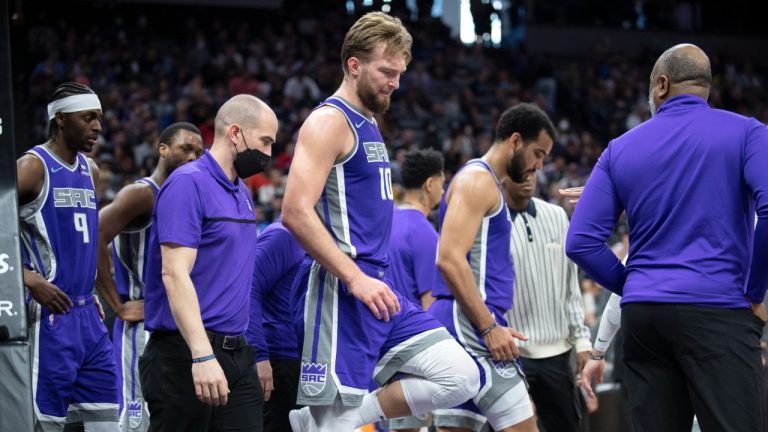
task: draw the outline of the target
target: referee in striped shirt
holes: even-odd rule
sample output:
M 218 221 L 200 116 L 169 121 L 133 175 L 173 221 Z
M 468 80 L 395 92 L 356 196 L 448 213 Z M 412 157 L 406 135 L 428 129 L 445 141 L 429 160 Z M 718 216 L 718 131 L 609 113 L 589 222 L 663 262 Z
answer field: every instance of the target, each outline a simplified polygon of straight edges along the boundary
M 580 430 L 581 408 L 574 379 L 575 375 L 570 360 L 571 353 L 575 348 L 577 373 L 581 372 L 591 350 L 590 330 L 584 323 L 584 316 L 576 266 L 565 256 L 564 245 L 569 223 L 567 215 L 562 208 L 533 197 L 536 186 L 536 174 L 532 173 L 524 183 L 514 183 L 508 178 L 505 182 L 505 193 L 512 220 L 511 250 L 515 269 L 515 296 L 512 309 L 506 313 L 511 326 L 528 336 L 528 340 L 518 342 L 524 371 L 529 384 L 529 390 L 540 421 L 546 431 L 576 432 Z

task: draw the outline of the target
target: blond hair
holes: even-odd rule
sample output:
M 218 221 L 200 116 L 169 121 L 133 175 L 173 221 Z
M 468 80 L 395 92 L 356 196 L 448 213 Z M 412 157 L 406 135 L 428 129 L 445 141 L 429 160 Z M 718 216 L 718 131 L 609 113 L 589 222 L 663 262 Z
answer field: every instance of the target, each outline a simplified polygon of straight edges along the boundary
M 407 64 L 411 59 L 411 50 L 413 39 L 399 18 L 393 17 L 382 12 L 372 12 L 366 14 L 356 21 L 345 36 L 341 52 L 342 66 L 345 76 L 348 74 L 347 60 L 352 57 L 356 57 L 365 62 L 369 60 L 372 53 L 379 43 L 384 43 L 387 54 L 403 53 Z

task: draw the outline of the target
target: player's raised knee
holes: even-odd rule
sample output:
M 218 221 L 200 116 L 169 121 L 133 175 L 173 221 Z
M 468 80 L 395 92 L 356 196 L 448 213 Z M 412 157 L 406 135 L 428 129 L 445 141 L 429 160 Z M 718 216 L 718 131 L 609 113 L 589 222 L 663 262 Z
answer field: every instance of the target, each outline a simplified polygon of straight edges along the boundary
M 450 362 L 450 367 L 445 375 L 438 382 L 445 390 L 434 396 L 435 406 L 446 407 L 450 407 L 463 403 L 476 395 L 480 387 L 480 377 L 479 370 L 476 364 L 465 350 L 456 343 L 451 343 L 452 348 L 444 353 L 446 361 Z

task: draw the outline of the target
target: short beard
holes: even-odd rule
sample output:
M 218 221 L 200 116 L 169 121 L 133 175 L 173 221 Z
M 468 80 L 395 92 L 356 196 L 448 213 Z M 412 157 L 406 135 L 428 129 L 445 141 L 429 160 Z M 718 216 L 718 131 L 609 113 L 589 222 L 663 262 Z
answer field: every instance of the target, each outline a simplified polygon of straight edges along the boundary
M 656 114 L 657 108 L 655 103 L 651 94 L 649 94 L 648 103 L 649 109 L 651 116 L 654 116 Z
M 510 161 L 507 165 L 507 173 L 511 180 L 516 183 L 524 183 L 527 173 L 525 169 L 524 162 L 524 156 L 525 146 L 519 150 L 515 151 Z
M 360 99 L 365 108 L 366 108 L 377 114 L 383 114 L 388 110 L 390 103 L 389 98 L 381 98 L 377 97 L 377 93 L 366 79 L 365 75 L 363 75 L 357 85 L 357 92 Z

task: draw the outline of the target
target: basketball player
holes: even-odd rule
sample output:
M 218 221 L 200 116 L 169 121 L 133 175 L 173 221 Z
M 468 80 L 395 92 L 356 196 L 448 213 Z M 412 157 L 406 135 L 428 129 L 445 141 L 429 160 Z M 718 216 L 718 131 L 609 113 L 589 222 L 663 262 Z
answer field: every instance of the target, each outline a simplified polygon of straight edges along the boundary
M 435 411 L 435 424 L 443 430 L 481 430 L 485 416 L 493 429 L 500 432 L 537 430 L 532 407 L 523 378 L 515 361 L 520 353 L 512 338 L 526 340 L 524 336 L 507 325 L 504 314 L 512 307 L 514 272 L 510 251 L 511 221 L 500 182 L 507 176 L 519 184 L 542 167 L 543 158 L 551 151 L 555 134 L 552 123 L 543 111 L 531 104 L 520 104 L 504 111 L 497 126 L 495 142 L 482 158 L 469 161 L 457 172 L 441 203 L 441 224 L 437 263 L 445 280 L 438 279 L 432 294 L 437 297 L 430 310 L 473 356 L 481 371 L 481 390 L 472 400 L 455 409 Z
M 265 394 L 264 415 L 264 432 L 282 432 L 290 430 L 288 414 L 296 405 L 300 364 L 298 345 L 291 315 L 290 296 L 294 279 L 305 256 L 305 251 L 284 225 L 278 220 L 271 224 L 261 233 L 256 241 L 254 267 L 251 291 L 250 318 L 246 339 L 256 350 L 257 371 Z
M 438 239 L 437 233 L 427 218 L 429 212 L 439 204 L 442 197 L 445 178 L 443 170 L 443 158 L 441 154 L 431 149 L 408 152 L 402 165 L 402 177 L 405 189 L 402 205 L 394 210 L 389 254 L 391 264 L 387 272 L 394 284 L 394 288 L 410 301 L 426 310 L 434 299 L 431 294 L 432 286 L 437 276 L 435 261 Z M 411 432 L 418 432 L 419 428 L 431 426 L 431 418 L 427 416 L 422 417 L 410 416 L 389 420 L 389 429 Z
M 118 368 L 118 387 L 120 391 L 120 426 L 122 431 L 146 431 L 149 425 L 148 410 L 144 402 L 138 377 L 137 359 L 143 353 L 147 338 L 144 328 L 144 309 L 143 304 L 147 249 L 150 236 L 151 220 L 155 199 L 160 187 L 175 169 L 185 163 L 199 158 L 203 151 L 202 137 L 197 127 L 189 123 L 173 123 L 161 133 L 159 141 L 159 161 L 152 175 L 138 180 L 120 191 L 112 202 L 99 212 L 99 255 L 96 288 L 116 315 L 113 333 L 114 358 Z M 110 274 L 110 261 L 107 248 L 111 241 L 115 280 Z
M 478 373 L 469 356 L 433 318 L 390 288 L 391 284 L 384 276 L 388 263 L 388 251 L 393 209 L 391 173 L 387 150 L 373 115 L 387 110 L 392 92 L 399 87 L 399 80 L 409 59 L 412 39 L 399 20 L 376 11 L 360 18 L 346 34 L 342 49 L 342 65 L 345 77 L 338 91 L 312 112 L 300 130 L 283 205 L 283 221 L 313 259 L 305 261 L 297 276 L 294 317 L 303 340 L 302 361 L 298 402 L 311 408 L 290 412 L 293 431 L 353 431 L 357 426 L 384 419 L 422 413 L 463 402 L 477 392 Z M 372 375 L 382 388 L 366 395 Z M 388 384 L 391 377 L 398 371 L 408 373 L 408 377 Z
M 101 132 L 102 111 L 99 99 L 90 88 L 76 83 L 64 83 L 56 88 L 52 101 L 48 104 L 49 140 L 27 151 L 17 162 L 18 186 L 22 248 L 25 263 L 24 282 L 32 298 L 29 303 L 31 322 L 30 341 L 33 348 L 33 396 L 36 431 L 62 431 L 66 422 L 84 422 L 86 431 L 117 431 L 117 379 L 110 340 L 94 303 L 93 288 L 97 264 L 98 206 L 94 188 L 99 172 L 94 162 L 83 154 L 91 151 Z

